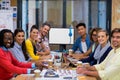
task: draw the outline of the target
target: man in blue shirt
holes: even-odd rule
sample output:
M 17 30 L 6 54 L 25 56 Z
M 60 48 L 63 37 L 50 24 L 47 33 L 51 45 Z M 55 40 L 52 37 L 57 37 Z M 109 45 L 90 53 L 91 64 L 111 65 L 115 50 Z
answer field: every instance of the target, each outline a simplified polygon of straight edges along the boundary
M 79 35 L 80 35 L 76 40 L 74 44 L 73 45 L 72 50 L 73 48 L 73 52 L 79 51 L 79 53 L 83 53 L 88 52 L 86 51 L 90 48 L 91 44 L 90 38 L 88 34 L 86 32 L 86 27 L 85 23 L 79 23 L 76 27 L 77 30 Z

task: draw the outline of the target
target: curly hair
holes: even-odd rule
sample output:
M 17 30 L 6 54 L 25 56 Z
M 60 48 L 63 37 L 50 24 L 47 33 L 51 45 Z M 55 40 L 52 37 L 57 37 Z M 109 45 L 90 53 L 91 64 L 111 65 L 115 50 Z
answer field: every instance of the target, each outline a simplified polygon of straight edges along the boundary
M 7 33 L 11 33 L 13 38 L 14 39 L 14 36 L 12 31 L 8 29 L 4 29 L 0 31 L 0 46 L 4 46 L 4 40 L 3 40 L 4 38 L 4 34 Z M 10 47 L 13 47 L 14 45 L 14 40 L 13 41 Z

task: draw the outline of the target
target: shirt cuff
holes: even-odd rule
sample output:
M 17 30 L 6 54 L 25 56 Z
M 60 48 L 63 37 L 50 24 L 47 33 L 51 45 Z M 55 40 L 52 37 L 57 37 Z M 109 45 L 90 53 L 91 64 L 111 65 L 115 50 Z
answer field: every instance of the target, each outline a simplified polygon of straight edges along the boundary
M 104 71 L 98 71 L 99 76 L 101 79 L 102 80 L 107 80 L 104 78 L 108 78 L 104 76 L 106 75 L 105 74 Z
M 27 69 L 27 74 L 30 74 L 31 73 L 31 69 Z
M 100 65 L 98 64 L 93 66 L 95 67 L 97 71 L 100 70 L 102 70 Z
M 37 68 L 36 67 L 35 63 L 32 63 L 31 67 L 33 68 Z

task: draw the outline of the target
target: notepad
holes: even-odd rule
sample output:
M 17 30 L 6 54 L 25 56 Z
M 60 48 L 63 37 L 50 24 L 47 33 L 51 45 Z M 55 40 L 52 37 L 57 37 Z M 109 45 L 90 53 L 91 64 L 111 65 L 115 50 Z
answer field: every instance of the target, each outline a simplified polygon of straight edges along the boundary
M 51 69 L 52 70 L 47 70 L 44 76 L 45 77 L 51 78 L 49 77 L 54 78 L 59 77 L 59 76 L 56 71 L 55 71 Z

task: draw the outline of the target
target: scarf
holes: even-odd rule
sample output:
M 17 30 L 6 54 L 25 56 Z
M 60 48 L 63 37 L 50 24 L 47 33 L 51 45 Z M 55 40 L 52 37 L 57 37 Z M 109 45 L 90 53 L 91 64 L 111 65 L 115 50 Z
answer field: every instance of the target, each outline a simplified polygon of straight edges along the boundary
M 101 50 L 101 46 L 100 43 L 97 47 L 95 51 L 94 57 L 97 61 L 97 63 L 99 59 L 100 61 L 100 59 L 106 51 L 110 46 L 110 42 L 108 40 L 108 42 Z

